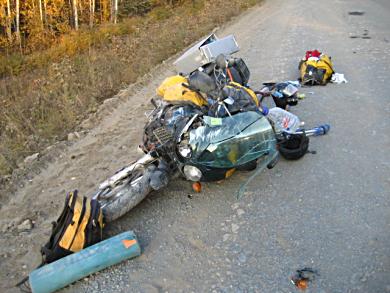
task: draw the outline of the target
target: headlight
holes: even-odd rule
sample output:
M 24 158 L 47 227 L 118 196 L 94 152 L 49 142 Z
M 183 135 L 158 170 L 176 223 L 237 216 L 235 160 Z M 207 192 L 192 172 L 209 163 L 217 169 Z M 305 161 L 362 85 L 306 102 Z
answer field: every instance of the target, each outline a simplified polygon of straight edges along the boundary
M 201 179 L 202 175 L 202 173 L 197 167 L 189 165 L 185 165 L 183 170 L 184 174 L 188 180 L 193 181 L 198 181 Z
M 190 158 L 192 154 L 192 150 L 190 146 L 191 145 L 184 144 L 180 144 L 178 147 L 178 151 L 183 158 Z

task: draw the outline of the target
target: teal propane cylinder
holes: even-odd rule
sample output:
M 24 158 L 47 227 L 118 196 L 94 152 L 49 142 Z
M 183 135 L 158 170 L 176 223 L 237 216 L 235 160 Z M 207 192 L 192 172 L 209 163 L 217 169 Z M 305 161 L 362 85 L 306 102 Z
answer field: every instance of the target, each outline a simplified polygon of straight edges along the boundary
M 131 231 L 127 231 L 70 255 L 32 271 L 29 276 L 29 283 L 33 293 L 46 293 L 53 292 L 66 286 L 78 280 L 107 267 L 118 263 L 124 260 L 136 257 L 142 253 L 135 234 Z

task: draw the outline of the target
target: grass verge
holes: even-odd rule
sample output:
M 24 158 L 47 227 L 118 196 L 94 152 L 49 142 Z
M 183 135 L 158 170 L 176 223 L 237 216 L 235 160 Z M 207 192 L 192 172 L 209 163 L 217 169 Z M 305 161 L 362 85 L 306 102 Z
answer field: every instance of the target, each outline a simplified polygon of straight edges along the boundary
M 156 8 L 144 17 L 129 19 L 116 26 L 112 25 L 103 26 L 94 31 L 83 32 L 67 35 L 60 40 L 58 45 L 47 50 L 24 57 L 20 60 L 0 60 L 2 70 L 9 76 L 0 79 L 0 175 L 9 174 L 23 157 L 40 150 L 54 141 L 64 139 L 66 134 L 76 126 L 90 113 L 95 111 L 101 102 L 149 71 L 156 65 L 184 48 L 210 31 L 216 26 L 222 24 L 246 9 L 262 1 L 260 0 L 231 0 L 228 5 L 222 0 L 207 1 L 203 0 L 185 2 L 182 6 L 171 9 Z M 13 74 L 9 75 L 10 71 L 6 66 L 13 68 Z

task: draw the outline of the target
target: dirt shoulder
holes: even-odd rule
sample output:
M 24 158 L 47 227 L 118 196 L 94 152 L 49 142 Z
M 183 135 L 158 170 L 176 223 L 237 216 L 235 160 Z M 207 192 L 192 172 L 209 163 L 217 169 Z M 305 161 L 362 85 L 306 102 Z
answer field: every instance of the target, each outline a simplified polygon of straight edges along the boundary
M 80 136 L 76 141 L 59 143 L 51 147 L 39 158 L 27 167 L 9 189 L 12 193 L 2 195 L 8 197 L 7 202 L 2 204 L 0 217 L 1 229 L 0 245 L 1 279 L 0 283 L 4 290 L 9 288 L 15 281 L 34 267 L 40 260 L 40 247 L 50 234 L 52 221 L 55 220 L 62 208 L 66 192 L 78 188 L 81 194 L 91 195 L 96 188 L 97 184 L 103 180 L 122 165 L 133 160 L 137 155 L 136 148 L 140 139 L 145 120 L 143 113 L 149 109 L 149 99 L 154 96 L 155 89 L 163 78 L 174 73 L 164 65 L 155 69 L 156 74 L 145 76 L 145 81 L 122 91 L 111 99 L 106 100 L 102 105 L 97 113 L 82 123 L 78 132 Z M 24 232 L 21 225 L 26 219 L 31 220 L 34 227 Z

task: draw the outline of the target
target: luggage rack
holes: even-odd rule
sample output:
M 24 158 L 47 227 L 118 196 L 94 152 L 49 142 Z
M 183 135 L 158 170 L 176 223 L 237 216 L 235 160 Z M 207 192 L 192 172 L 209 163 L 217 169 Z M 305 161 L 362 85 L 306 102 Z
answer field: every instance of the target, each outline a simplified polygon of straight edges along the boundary
M 221 39 L 220 39 L 214 34 L 212 34 L 207 37 L 194 45 L 190 48 L 173 63 L 178 73 L 183 73 L 181 74 L 187 75 L 196 70 L 200 67 L 213 61 L 220 54 L 231 55 L 239 51 L 239 47 L 237 41 L 233 35 L 229 35 Z

